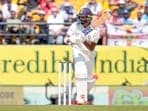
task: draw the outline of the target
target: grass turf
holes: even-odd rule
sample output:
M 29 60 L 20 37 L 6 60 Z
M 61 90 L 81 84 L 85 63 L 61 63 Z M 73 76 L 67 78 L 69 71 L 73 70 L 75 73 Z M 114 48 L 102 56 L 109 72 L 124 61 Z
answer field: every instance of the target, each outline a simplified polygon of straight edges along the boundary
M 7 106 L 0 106 L 0 111 L 148 111 L 148 106 L 101 106 L 87 105 L 83 105 L 79 106 L 81 105 L 77 106 L 78 105 L 72 106 L 60 106 L 54 105 L 56 106 L 51 105 L 47 106 L 31 106 L 33 105 L 25 106 L 9 106 L 5 105 Z

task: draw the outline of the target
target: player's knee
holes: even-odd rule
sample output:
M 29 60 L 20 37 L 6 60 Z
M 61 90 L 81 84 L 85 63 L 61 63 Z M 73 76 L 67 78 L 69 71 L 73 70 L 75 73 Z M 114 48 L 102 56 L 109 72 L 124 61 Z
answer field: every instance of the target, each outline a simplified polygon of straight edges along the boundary
M 87 78 L 88 76 L 87 71 L 84 69 L 79 69 L 81 70 L 76 70 L 75 73 L 76 78 Z
M 75 74 L 76 78 L 87 78 L 88 74 L 88 71 L 84 62 L 77 62 L 75 65 Z

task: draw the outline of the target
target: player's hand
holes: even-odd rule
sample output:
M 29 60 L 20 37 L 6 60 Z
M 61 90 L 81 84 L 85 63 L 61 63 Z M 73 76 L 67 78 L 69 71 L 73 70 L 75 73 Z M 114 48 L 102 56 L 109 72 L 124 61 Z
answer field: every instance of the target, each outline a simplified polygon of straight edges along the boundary
M 70 37 L 66 36 L 64 39 L 64 43 L 69 45 L 73 44 L 72 43 L 70 39 Z
M 66 36 L 64 39 L 64 43 L 71 45 L 72 44 L 81 43 L 85 41 L 84 37 L 80 36 L 81 37 L 71 36 Z
M 73 36 L 72 37 L 71 35 L 70 40 L 73 44 L 77 43 L 81 41 L 79 37 Z

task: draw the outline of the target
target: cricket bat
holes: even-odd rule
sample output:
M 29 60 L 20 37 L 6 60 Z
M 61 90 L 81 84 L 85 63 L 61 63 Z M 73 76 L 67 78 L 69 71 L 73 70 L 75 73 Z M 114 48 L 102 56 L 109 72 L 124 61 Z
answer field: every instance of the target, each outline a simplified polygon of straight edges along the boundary
M 110 12 L 106 11 L 103 11 L 99 17 L 97 16 L 93 16 L 92 25 L 94 28 L 98 27 L 98 26 L 103 24 L 107 21 L 105 20 L 108 20 L 111 16 Z

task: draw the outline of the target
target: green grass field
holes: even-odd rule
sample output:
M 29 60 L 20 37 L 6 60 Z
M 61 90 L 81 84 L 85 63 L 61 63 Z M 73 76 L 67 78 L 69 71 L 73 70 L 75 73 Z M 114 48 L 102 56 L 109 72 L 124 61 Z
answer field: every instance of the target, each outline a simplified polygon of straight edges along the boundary
M 56 106 L 58 105 L 52 106 L 53 105 L 45 106 L 33 106 L 29 105 L 31 106 L 0 106 L 0 111 L 148 111 L 148 106 L 101 106 L 83 105 L 79 106 L 81 105 L 77 106 L 78 105 L 72 106 Z

